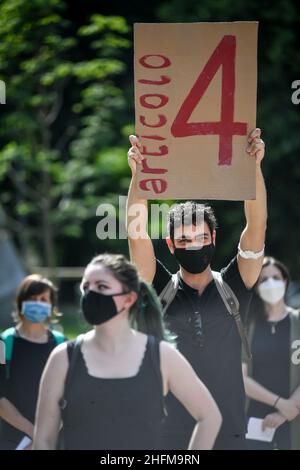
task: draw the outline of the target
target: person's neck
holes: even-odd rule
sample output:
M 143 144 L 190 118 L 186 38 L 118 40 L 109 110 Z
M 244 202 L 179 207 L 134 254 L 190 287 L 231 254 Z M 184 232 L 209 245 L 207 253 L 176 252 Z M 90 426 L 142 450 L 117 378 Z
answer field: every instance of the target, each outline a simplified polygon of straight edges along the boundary
M 25 318 L 17 327 L 19 334 L 29 339 L 30 340 L 37 340 L 41 339 L 47 335 L 48 331 L 48 326 L 43 323 L 33 323 L 29 321 Z
M 279 321 L 285 317 L 287 313 L 287 307 L 285 304 L 283 299 L 281 300 L 275 304 L 265 303 L 265 309 L 267 316 L 268 321 L 274 322 Z
M 135 333 L 130 327 L 128 317 L 124 316 L 113 319 L 101 325 L 95 326 L 94 330 L 93 341 L 97 348 L 101 349 L 103 352 L 111 354 L 117 354 L 125 348 L 129 343 L 132 339 Z
M 194 274 L 190 273 L 187 271 L 182 267 L 180 267 L 180 273 L 183 280 L 187 285 L 197 290 L 199 294 L 202 294 L 207 285 L 211 282 L 213 278 L 212 273 L 210 266 L 208 266 L 202 273 Z

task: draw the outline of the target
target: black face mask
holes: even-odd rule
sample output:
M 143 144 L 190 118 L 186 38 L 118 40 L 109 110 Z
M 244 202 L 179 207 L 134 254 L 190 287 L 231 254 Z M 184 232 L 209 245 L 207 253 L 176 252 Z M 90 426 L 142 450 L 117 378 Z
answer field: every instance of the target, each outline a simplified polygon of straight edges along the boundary
M 89 290 L 83 294 L 81 298 L 81 308 L 86 321 L 92 325 L 99 325 L 106 322 L 114 317 L 121 312 L 125 309 L 118 311 L 115 304 L 113 297 L 123 295 L 129 293 L 130 291 L 123 292 L 116 294 L 110 295 L 106 295 Z
M 214 253 L 215 247 L 213 243 L 209 245 L 205 245 L 199 249 L 195 249 L 175 248 L 174 255 L 179 264 L 188 272 L 194 274 L 198 274 L 203 272 L 208 266 L 211 262 Z

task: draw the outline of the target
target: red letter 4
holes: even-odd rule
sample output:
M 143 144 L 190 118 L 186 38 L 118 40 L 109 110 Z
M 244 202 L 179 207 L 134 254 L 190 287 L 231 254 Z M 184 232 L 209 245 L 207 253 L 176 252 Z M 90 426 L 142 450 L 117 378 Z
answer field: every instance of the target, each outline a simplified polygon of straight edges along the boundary
M 209 59 L 182 105 L 171 127 L 171 132 L 174 137 L 182 137 L 194 135 L 220 135 L 219 150 L 219 165 L 230 165 L 232 158 L 232 143 L 233 135 L 246 135 L 247 131 L 247 124 L 240 122 L 234 122 L 235 66 L 236 36 L 226 35 L 220 42 Z M 221 117 L 219 122 L 215 122 L 189 123 L 188 120 L 196 106 L 201 99 L 219 68 L 222 66 L 222 86 L 221 109 Z

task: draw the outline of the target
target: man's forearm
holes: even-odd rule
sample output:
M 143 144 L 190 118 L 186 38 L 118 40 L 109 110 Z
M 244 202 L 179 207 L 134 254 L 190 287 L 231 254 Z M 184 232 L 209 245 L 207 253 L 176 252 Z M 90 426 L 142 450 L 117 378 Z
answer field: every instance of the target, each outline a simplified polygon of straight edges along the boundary
M 145 236 L 147 234 L 148 212 L 148 207 L 147 200 L 143 199 L 138 196 L 137 187 L 137 177 L 138 176 L 134 175 L 131 180 L 128 193 L 127 206 L 127 222 L 128 238 L 134 238 L 134 234 L 133 232 L 136 225 L 134 222 L 138 216 L 139 222 L 139 233 L 145 232 L 144 233 Z
M 133 176 L 128 193 L 127 208 L 127 228 L 130 258 L 132 262 L 136 265 L 142 278 L 146 281 L 150 283 L 152 282 L 154 277 L 156 268 L 155 255 L 152 242 L 147 232 L 148 218 L 148 207 L 147 200 L 138 197 L 137 191 L 136 176 Z
M 267 197 L 265 185 L 260 165 L 257 165 L 256 170 L 256 200 L 249 200 L 245 201 L 245 213 L 247 224 L 246 228 L 248 232 L 251 232 L 251 238 L 252 246 L 248 249 L 256 250 L 258 251 L 262 249 L 261 243 L 264 238 L 267 222 Z M 245 247 L 246 250 L 249 247 Z
M 138 149 L 142 147 L 136 136 L 130 136 L 130 142 L 132 145 L 128 153 L 128 160 L 132 173 L 132 178 L 128 192 L 127 207 L 127 230 L 129 246 L 130 256 L 131 261 L 137 266 L 140 276 L 147 282 L 152 283 L 156 269 L 156 264 L 155 255 L 152 242 L 147 232 L 148 220 L 148 207 L 147 200 L 139 197 L 138 194 L 137 174 L 138 166 L 142 163 L 143 157 Z

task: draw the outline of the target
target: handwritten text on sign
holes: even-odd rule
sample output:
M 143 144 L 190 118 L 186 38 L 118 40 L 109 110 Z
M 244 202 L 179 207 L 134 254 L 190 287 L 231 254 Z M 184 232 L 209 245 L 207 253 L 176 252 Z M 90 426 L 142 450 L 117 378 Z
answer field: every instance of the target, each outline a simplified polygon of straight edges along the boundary
M 143 162 L 139 177 L 139 189 L 144 197 L 234 199 L 250 198 L 254 196 L 254 170 L 245 152 L 246 135 L 251 127 L 255 127 L 256 97 L 256 73 L 252 86 L 253 100 L 249 99 L 249 87 L 243 107 L 243 87 L 237 80 L 240 65 L 238 46 L 240 42 L 243 46 L 241 31 L 244 26 L 256 33 L 257 23 L 228 23 L 227 28 L 240 25 L 235 34 L 222 34 L 218 24 L 168 25 L 135 25 L 136 130 L 143 144 L 142 152 L 146 158 Z M 196 27 L 199 38 L 209 36 L 210 41 L 205 40 L 203 50 L 198 46 L 194 58 L 192 52 L 193 44 L 180 55 L 181 35 L 187 43 L 186 34 L 180 34 L 182 27 Z M 140 34 L 145 27 L 155 28 L 152 38 L 162 37 L 155 45 L 147 34 Z M 242 184 L 246 177 L 248 184 L 240 188 L 235 186 L 239 186 L 237 176 Z M 223 184 L 229 183 L 229 194 Z M 208 26 L 214 26 L 211 35 Z M 241 141 L 233 141 L 238 135 Z M 172 41 L 172 35 L 176 40 L 174 45 Z M 254 42 L 254 60 L 256 49 Z M 208 47 L 209 43 L 215 47 Z

